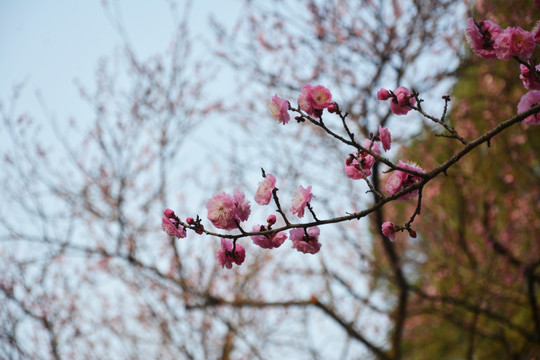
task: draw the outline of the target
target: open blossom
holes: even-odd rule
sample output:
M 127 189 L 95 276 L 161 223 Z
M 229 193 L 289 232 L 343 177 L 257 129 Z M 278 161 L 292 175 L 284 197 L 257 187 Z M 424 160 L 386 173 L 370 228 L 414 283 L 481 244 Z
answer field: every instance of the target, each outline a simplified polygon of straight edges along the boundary
M 287 234 L 283 232 L 276 233 L 267 235 L 257 235 L 251 236 L 253 243 L 263 248 L 268 249 L 276 248 L 280 247 L 287 238 Z M 255 232 L 264 231 L 268 229 L 264 226 L 260 225 L 254 225 L 251 232 Z
M 212 224 L 218 228 L 228 230 L 236 228 L 236 224 L 235 220 L 239 222 L 247 220 L 250 213 L 250 208 L 249 201 L 245 201 L 245 195 L 241 192 L 235 189 L 234 197 L 224 192 L 215 195 L 207 201 L 206 206 L 208 213 L 208 218 L 212 223 Z
M 292 248 L 293 248 L 300 252 L 313 254 L 318 253 L 322 245 L 318 241 L 320 233 L 320 229 L 316 226 L 307 229 L 307 232 L 302 228 L 297 228 L 290 230 L 289 236 L 293 243 Z
M 268 205 L 272 197 L 272 192 L 275 187 L 276 181 L 275 176 L 271 174 L 267 174 L 263 181 L 259 182 L 259 185 L 255 195 L 255 201 L 260 205 Z
M 314 86 L 307 84 L 302 87 L 301 92 L 298 99 L 298 103 L 301 110 L 302 110 L 311 116 L 318 116 L 322 114 L 322 110 L 328 107 L 332 102 L 332 97 L 331 93 L 328 89 L 323 86 L 319 85 Z
M 467 19 L 467 27 L 466 32 L 469 45 L 474 53 L 483 58 L 488 59 L 496 57 L 494 46 L 495 39 L 503 32 L 501 27 L 492 21 L 486 20 L 478 22 L 478 27 L 472 18 Z
M 349 157 L 346 162 L 346 164 L 343 169 L 347 176 L 348 177 L 355 180 L 362 179 L 364 178 L 364 174 L 369 177 L 372 173 L 371 170 L 376 160 L 373 156 L 368 153 L 364 151 L 357 152 L 353 154 L 353 158 Z M 365 139 L 363 145 L 366 148 L 370 150 L 378 155 L 380 154 L 380 142 L 373 142 L 373 146 L 370 139 Z
M 307 203 L 311 201 L 314 196 L 311 192 L 312 186 L 308 186 L 308 188 L 304 188 L 300 185 L 292 200 L 292 206 L 290 210 L 292 214 L 297 214 L 300 218 L 304 216 L 305 206 L 306 208 Z
M 178 223 L 178 219 L 175 214 L 173 210 L 167 208 L 164 212 L 164 216 L 162 219 L 162 228 L 167 234 L 171 236 L 175 236 L 178 238 L 185 238 L 187 235 L 185 230 L 183 226 Z
M 233 194 L 236 210 L 235 217 L 238 222 L 245 221 L 248 219 L 251 212 L 250 205 L 249 201 L 245 199 L 245 194 L 239 190 L 235 190 Z
M 222 267 L 222 268 L 226 267 L 231 270 L 233 262 L 240 266 L 244 262 L 245 258 L 245 249 L 240 245 L 236 243 L 234 254 L 233 251 L 233 245 L 232 241 L 222 238 L 221 239 L 221 248 L 217 250 L 216 254 L 216 258 Z
M 392 195 L 400 191 L 405 188 L 421 181 L 422 178 L 401 170 L 396 170 L 390 175 L 388 179 L 385 187 L 388 194 Z M 405 163 L 400 160 L 397 166 L 419 172 L 424 173 L 425 171 L 415 164 Z M 418 190 L 414 190 L 398 198 L 398 200 L 407 200 L 418 195 Z
M 528 67 L 522 64 L 520 64 L 521 73 L 520 75 L 520 79 L 522 80 L 524 88 L 531 90 L 540 90 L 540 83 L 536 78 L 534 74 L 530 71 Z M 535 68 L 540 75 L 540 65 L 537 65 Z
M 392 241 L 396 240 L 395 239 L 396 228 L 394 224 L 390 222 L 384 222 L 381 227 L 382 233 Z
M 540 104 L 540 91 L 531 91 L 524 95 L 523 95 L 518 105 L 518 114 L 528 110 L 535 105 Z M 540 114 L 538 113 L 534 115 L 531 115 L 523 120 L 526 123 L 532 125 L 540 125 Z
M 495 39 L 494 48 L 497 58 L 504 60 L 508 60 L 515 56 L 521 55 L 525 58 L 530 58 L 535 47 L 534 39 L 532 34 L 518 27 L 508 27 Z
M 288 112 L 289 104 L 287 100 L 280 98 L 276 95 L 273 96 L 269 106 L 269 108 L 272 114 L 278 121 L 284 125 L 289 122 L 290 116 Z
M 322 110 L 328 107 L 332 102 L 332 94 L 328 89 L 321 85 L 317 85 L 311 88 L 311 98 L 312 106 L 316 109 Z
M 388 129 L 387 128 L 383 128 L 379 125 L 378 127 L 380 139 L 381 139 L 382 145 L 384 150 L 387 151 L 390 149 L 391 145 L 391 135 Z

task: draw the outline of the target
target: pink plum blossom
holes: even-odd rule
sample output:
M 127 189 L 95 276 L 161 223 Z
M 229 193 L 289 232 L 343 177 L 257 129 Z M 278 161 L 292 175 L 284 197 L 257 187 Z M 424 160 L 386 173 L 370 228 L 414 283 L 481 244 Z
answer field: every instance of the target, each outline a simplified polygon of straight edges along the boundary
M 259 185 L 255 195 L 255 202 L 260 205 L 268 205 L 272 197 L 272 192 L 275 187 L 276 181 L 275 176 L 271 174 L 267 174 L 263 181 L 259 182 Z
M 381 88 L 377 93 L 377 99 L 380 100 L 388 100 L 390 97 L 390 93 L 387 89 Z
M 518 105 L 518 114 L 528 110 L 535 105 L 540 104 L 540 91 L 531 91 L 524 95 L 523 95 Z M 540 125 L 540 113 L 529 116 L 522 121 L 530 125 Z
M 253 243 L 263 248 L 268 249 L 276 248 L 280 247 L 287 238 L 287 234 L 283 232 L 271 234 L 265 235 L 255 235 L 251 236 Z M 251 232 L 255 232 L 264 231 L 268 229 L 264 226 L 260 225 L 254 225 Z
M 309 115 L 315 115 L 315 110 L 311 101 L 311 96 L 312 86 L 309 84 L 307 84 L 302 87 L 301 92 L 298 98 L 298 102 L 300 109 L 307 113 Z
M 346 164 L 343 169 L 347 176 L 348 177 L 355 180 L 362 179 L 364 178 L 363 170 L 366 176 L 370 176 L 372 174 L 371 170 L 376 160 L 373 156 L 368 153 L 364 151 L 358 151 L 353 154 L 353 158 L 349 157 L 346 162 Z M 380 154 L 380 142 L 373 142 L 373 146 L 370 139 L 365 139 L 363 144 L 364 148 L 370 149 L 370 150 L 378 155 Z
M 234 197 L 224 192 L 215 195 L 207 201 L 206 206 L 208 213 L 208 218 L 212 223 L 212 224 L 218 228 L 228 230 L 236 228 L 236 224 L 235 220 L 239 222 L 247 220 L 250 214 L 250 206 L 249 201 L 245 200 L 245 194 L 235 189 L 234 193 Z
M 379 125 L 378 127 L 380 139 L 381 139 L 382 145 L 384 150 L 387 151 L 390 149 L 391 145 L 391 135 L 388 129 L 387 128 L 383 128 Z
M 520 66 L 521 71 L 520 78 L 522 80 L 524 88 L 531 90 L 540 90 L 540 83 L 536 78 L 533 72 L 530 71 L 528 67 L 522 64 Z M 540 65 L 537 65 L 535 68 L 540 75 Z
M 269 108 L 272 114 L 278 121 L 284 125 L 289 122 L 290 118 L 288 111 L 289 107 L 289 103 L 286 99 L 279 98 L 277 94 L 272 97 L 272 101 L 270 103 Z
M 298 100 L 299 108 L 311 116 L 319 116 L 322 114 L 322 110 L 328 107 L 332 102 L 332 96 L 330 91 L 326 88 L 320 85 L 313 86 L 309 84 L 307 84 L 302 87 Z
M 508 60 L 515 56 L 521 55 L 525 58 L 530 58 L 535 47 L 535 42 L 532 34 L 518 27 L 508 27 L 495 39 L 494 48 L 497 58 L 504 60 Z
M 206 206 L 208 213 L 208 218 L 212 223 L 215 227 L 222 229 L 227 229 L 225 230 L 236 228 L 235 219 L 236 212 L 236 208 L 234 198 L 230 195 L 223 192 L 213 196 L 212 198 L 207 201 Z
M 469 45 L 474 53 L 481 57 L 486 59 L 495 58 L 496 54 L 494 48 L 494 42 L 503 31 L 499 25 L 491 21 L 487 20 L 478 22 L 478 27 L 472 18 L 467 19 L 467 27 L 466 32 Z
M 249 201 L 245 199 L 245 194 L 239 190 L 235 190 L 233 194 L 236 210 L 235 217 L 238 222 L 245 221 L 248 219 L 251 212 L 250 206 L 250 202 Z
M 394 90 L 391 102 L 390 103 L 390 108 L 393 113 L 397 115 L 405 115 L 412 109 L 410 105 L 415 105 L 416 99 L 412 97 L 409 91 L 406 87 L 401 86 Z
M 316 226 L 307 229 L 307 237 L 305 229 L 301 228 L 296 228 L 289 231 L 289 236 L 293 243 L 292 248 L 293 248 L 300 252 L 314 254 L 318 253 L 322 245 L 318 241 L 320 233 L 320 229 Z
M 233 263 L 240 265 L 244 262 L 245 258 L 245 249 L 240 245 L 236 243 L 234 254 L 233 251 L 233 242 L 227 239 L 221 238 L 221 249 L 218 249 L 216 253 L 216 258 L 221 266 L 226 268 L 231 269 Z
M 395 170 L 391 176 L 390 174 L 385 187 L 388 194 L 392 195 L 400 191 L 405 188 L 421 181 L 422 178 L 401 170 Z M 425 171 L 415 164 L 402 162 L 401 159 L 398 163 L 398 166 L 404 168 L 422 173 L 425 173 Z M 418 195 L 418 190 L 414 190 L 398 198 L 398 200 L 407 200 Z
M 322 110 L 328 107 L 332 102 L 332 94 L 328 89 L 321 85 L 317 85 L 311 88 L 311 98 L 312 106 L 316 109 Z
M 180 225 L 174 217 L 176 217 L 173 211 L 168 209 L 164 211 L 165 215 L 162 219 L 162 229 L 170 236 L 175 236 L 178 238 L 185 238 L 187 235 L 184 227 Z M 171 215 L 171 218 L 170 218 L 166 215 Z M 168 212 L 169 210 L 173 213 Z
M 396 227 L 393 223 L 389 222 L 384 222 L 382 225 L 381 229 L 384 236 L 388 237 L 391 241 L 394 241 L 395 239 Z
M 307 204 L 315 196 L 311 192 L 312 186 L 308 186 L 308 188 L 303 188 L 300 184 L 297 191 L 294 195 L 292 201 L 292 206 L 290 210 L 292 214 L 297 214 L 298 217 L 303 217 L 304 215 L 305 208 Z

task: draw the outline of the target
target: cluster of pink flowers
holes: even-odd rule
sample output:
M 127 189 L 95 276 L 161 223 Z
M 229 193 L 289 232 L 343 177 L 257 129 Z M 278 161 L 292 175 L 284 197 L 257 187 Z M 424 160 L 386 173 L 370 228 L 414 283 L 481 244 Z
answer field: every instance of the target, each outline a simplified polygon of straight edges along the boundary
M 233 244 L 233 242 L 227 239 L 221 238 L 221 248 L 216 253 L 216 258 L 221 266 L 226 268 L 231 269 L 233 263 L 240 265 L 244 262 L 245 258 L 245 248 L 238 244 Z
M 388 194 L 392 195 L 400 191 L 405 188 L 421 181 L 423 179 L 420 177 L 412 174 L 401 170 L 396 170 L 390 175 L 388 179 L 385 187 Z M 398 162 L 398 166 L 407 169 L 415 171 L 421 173 L 426 172 L 421 168 L 415 164 L 407 163 L 400 161 Z M 418 195 L 418 190 L 414 190 L 398 198 L 400 200 L 407 200 Z
M 301 92 L 298 98 L 298 102 L 300 109 L 307 113 L 308 115 L 317 117 L 321 116 L 324 109 L 329 107 L 332 103 L 332 94 L 328 89 L 321 85 L 314 86 L 307 84 L 302 87 Z
M 540 21 L 538 21 L 534 29 L 530 32 L 526 31 L 519 27 L 509 27 L 503 30 L 498 24 L 488 20 L 477 22 L 470 17 L 467 21 L 467 27 L 466 31 L 471 49 L 479 56 L 485 58 L 497 58 L 503 60 L 508 60 L 515 57 L 521 57 L 527 59 L 531 57 L 536 45 L 540 45 Z M 540 66 L 525 65 L 522 58 L 520 68 L 521 70 L 520 77 L 526 89 L 533 90 L 523 96 L 518 105 L 518 112 L 521 113 L 540 103 L 540 82 L 538 77 L 540 76 Z M 531 125 L 540 125 L 540 117 L 537 113 L 526 118 L 524 122 Z
M 487 59 L 496 58 L 503 60 L 508 60 L 517 56 L 521 56 L 527 59 L 531 57 L 533 51 L 538 40 L 538 26 L 532 33 L 526 31 L 519 27 L 509 27 L 503 30 L 499 25 L 491 21 L 487 20 L 477 22 L 472 18 L 467 19 L 467 27 L 466 32 L 469 44 L 472 50 L 479 56 Z
M 263 248 L 268 249 L 276 248 L 280 247 L 287 238 L 287 234 L 283 232 L 279 232 L 266 235 L 255 235 L 251 236 L 253 243 Z M 260 225 L 256 225 L 252 227 L 252 232 L 258 232 L 263 231 L 270 230 L 272 226 L 276 221 L 276 215 L 270 215 L 267 220 L 268 226 Z
M 296 228 L 289 231 L 290 238 L 293 243 L 292 247 L 298 251 L 304 253 L 308 253 L 313 254 L 318 253 L 322 245 L 318 240 L 320 233 L 320 229 L 316 226 L 305 229 L 303 228 Z
M 303 217 L 304 215 L 306 205 L 309 203 L 314 196 L 311 192 L 312 186 L 308 186 L 308 188 L 304 188 L 300 185 L 298 189 L 294 195 L 292 201 L 292 206 L 290 210 L 292 214 L 297 214 L 298 217 Z
M 412 109 L 411 105 L 413 105 L 417 102 L 415 98 L 409 91 L 406 87 L 401 86 L 396 89 L 392 92 L 386 89 L 382 88 L 377 92 L 377 99 L 385 101 L 391 98 L 390 108 L 393 113 L 397 115 L 405 115 Z
M 167 208 L 164 212 L 164 216 L 162 219 L 162 230 L 166 232 L 169 236 L 175 236 L 178 238 L 185 238 L 187 234 L 183 226 L 180 225 L 180 220 L 175 214 L 173 210 Z
M 208 213 L 208 218 L 214 226 L 221 229 L 228 230 L 236 228 L 238 223 L 247 220 L 251 212 L 249 201 L 245 199 L 244 193 L 237 190 L 235 190 L 232 196 L 223 192 L 215 195 L 207 201 L 206 206 Z
M 348 178 L 357 180 L 362 179 L 366 176 L 370 176 L 373 172 L 371 170 L 376 160 L 374 156 L 365 151 L 360 150 L 352 154 L 346 159 L 346 163 L 343 169 Z M 367 139 L 364 140 L 363 147 L 370 150 L 375 154 L 380 155 L 380 145 L 382 142 L 382 146 L 385 151 L 389 150 L 391 146 L 391 135 L 388 129 L 384 128 L 379 125 L 379 136 L 380 142 Z
M 365 151 L 358 151 L 353 154 L 347 158 L 346 163 L 343 169 L 345 173 L 349 178 L 357 180 L 358 179 L 363 179 L 364 175 L 369 176 L 372 174 L 371 169 L 374 164 L 376 159 L 371 155 Z M 363 144 L 364 148 L 371 150 L 374 154 L 380 155 L 380 146 L 379 142 L 373 141 L 369 139 L 365 139 Z

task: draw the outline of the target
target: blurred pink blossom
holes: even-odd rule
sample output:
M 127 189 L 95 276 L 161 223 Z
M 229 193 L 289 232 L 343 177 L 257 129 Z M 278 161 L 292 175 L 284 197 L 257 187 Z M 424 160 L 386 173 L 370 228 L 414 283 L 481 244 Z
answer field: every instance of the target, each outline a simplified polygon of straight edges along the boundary
M 520 64 L 521 73 L 520 75 L 520 79 L 522 80 L 524 88 L 531 90 L 540 90 L 540 83 L 536 78 L 534 74 L 530 71 L 528 67 L 522 64 Z M 540 73 L 540 65 L 538 65 L 534 68 Z
M 313 254 L 318 253 L 322 245 L 318 241 L 320 233 L 320 229 L 316 226 L 307 229 L 307 237 L 306 232 L 303 228 L 295 228 L 290 230 L 289 235 L 293 243 L 292 248 L 293 248 L 300 252 Z
M 494 46 L 495 39 L 502 33 L 502 28 L 497 24 L 488 20 L 478 22 L 479 28 L 474 21 L 472 17 L 467 20 L 467 27 L 466 32 L 469 45 L 474 53 L 483 58 L 488 59 L 496 57 Z
M 382 233 L 392 241 L 395 241 L 395 238 L 396 228 L 394 224 L 390 222 L 384 222 L 381 227 Z
M 162 219 L 162 228 L 167 234 L 171 236 L 175 236 L 178 238 L 185 238 L 187 234 L 186 233 L 185 229 L 180 225 L 176 223 L 176 220 L 168 218 L 169 217 L 164 216 Z
M 250 206 L 250 202 L 249 201 L 245 199 L 245 194 L 239 190 L 235 190 L 233 194 L 236 210 L 235 217 L 238 222 L 246 221 L 248 219 L 251 212 Z
M 535 47 L 534 39 L 532 34 L 518 27 L 508 27 L 495 39 L 494 48 L 497 58 L 504 60 L 508 60 L 515 56 L 520 55 L 527 59 L 530 58 Z
M 308 188 L 304 188 L 300 185 L 297 191 L 294 195 L 292 201 L 292 206 L 290 210 L 292 214 L 297 214 L 298 217 L 303 217 L 304 215 L 305 208 L 307 204 L 315 196 L 311 192 L 312 186 L 308 186 Z
M 381 88 L 377 93 L 377 99 L 380 100 L 388 100 L 390 97 L 390 93 L 387 89 Z
M 402 86 L 393 91 L 394 95 L 391 100 L 390 104 L 390 108 L 393 113 L 397 115 L 406 115 L 412 108 L 408 105 L 414 105 L 416 101 L 415 97 L 411 97 L 409 90 L 405 87 Z
M 521 113 L 530 109 L 532 106 L 540 104 L 540 91 L 531 91 L 524 95 L 523 95 L 518 105 L 518 113 Z M 530 125 L 540 125 L 540 114 L 538 113 L 534 115 L 531 115 L 523 120 L 526 123 Z
M 213 197 L 206 202 L 206 207 L 208 211 L 208 218 L 212 223 L 212 224 L 218 228 L 227 230 L 231 229 L 236 228 L 235 218 L 236 212 L 235 199 L 230 195 L 223 192 L 213 196 Z
M 390 149 L 391 145 L 391 135 L 388 129 L 387 128 L 383 128 L 379 125 L 378 127 L 380 139 L 381 139 L 382 145 L 384 150 L 387 151 Z
M 390 174 L 385 187 L 388 194 L 392 195 L 400 191 L 405 188 L 421 181 L 422 179 L 421 177 L 399 170 L 395 170 L 391 176 Z M 402 162 L 401 160 L 396 164 L 400 167 L 416 171 L 422 173 L 426 172 L 415 164 Z M 398 198 L 398 200 L 407 200 L 418 195 L 418 190 L 414 190 Z
M 272 197 L 272 192 L 275 187 L 276 181 L 275 176 L 271 174 L 267 174 L 263 181 L 259 182 L 259 185 L 255 195 L 255 202 L 261 205 L 268 205 Z
M 222 238 L 221 239 L 221 249 L 218 249 L 216 253 L 216 258 L 221 266 L 226 268 L 231 269 L 233 263 L 240 265 L 244 262 L 245 258 L 245 250 L 240 244 L 236 244 L 234 253 L 232 252 L 233 248 L 233 244 L 232 241 Z
M 280 98 L 276 95 L 272 96 L 272 100 L 270 103 L 269 108 L 272 114 L 278 121 L 284 125 L 289 122 L 290 116 L 288 112 L 289 104 L 287 100 Z
M 287 238 L 287 234 L 283 232 L 276 233 L 267 235 L 257 235 L 251 236 L 253 243 L 263 248 L 268 249 L 276 248 L 280 247 Z M 254 225 L 251 232 L 257 232 L 267 230 L 265 226 L 259 225 Z
M 364 178 L 363 170 L 366 176 L 370 176 L 372 174 L 371 170 L 376 160 L 373 156 L 368 153 L 364 151 L 356 152 L 353 154 L 354 158 L 349 157 L 346 162 L 346 164 L 343 169 L 347 176 L 348 177 L 355 180 L 362 179 Z M 373 142 L 373 146 L 370 139 L 365 139 L 363 144 L 364 148 L 370 149 L 370 150 L 378 155 L 380 154 L 380 142 Z

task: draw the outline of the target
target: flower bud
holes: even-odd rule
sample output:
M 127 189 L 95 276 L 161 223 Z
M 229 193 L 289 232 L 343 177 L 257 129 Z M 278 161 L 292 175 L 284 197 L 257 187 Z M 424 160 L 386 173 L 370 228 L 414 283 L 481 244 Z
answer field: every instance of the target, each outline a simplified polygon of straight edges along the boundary
M 329 108 L 327 108 L 330 113 L 336 113 L 338 111 L 338 107 L 337 103 L 333 102 L 327 107 Z
M 165 208 L 164 214 L 167 218 L 171 218 L 175 216 L 175 215 L 174 211 L 168 208 L 166 210 Z
M 273 214 L 268 216 L 267 221 L 268 225 L 272 225 L 276 223 L 277 220 L 275 214 L 274 216 Z

